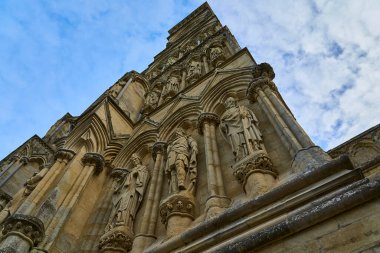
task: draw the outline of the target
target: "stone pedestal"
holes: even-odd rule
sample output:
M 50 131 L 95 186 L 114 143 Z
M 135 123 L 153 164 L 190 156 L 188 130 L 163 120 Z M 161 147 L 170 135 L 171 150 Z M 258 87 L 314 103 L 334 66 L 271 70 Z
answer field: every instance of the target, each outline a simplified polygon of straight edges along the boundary
M 333 159 L 324 151 L 318 146 L 310 146 L 312 147 L 305 148 L 298 151 L 295 155 L 293 159 L 291 167 L 292 171 L 292 173 L 298 173 L 310 170 L 310 169 L 321 166 L 327 163 Z
M 167 237 L 171 237 L 179 234 L 186 230 L 194 219 L 195 203 L 195 199 L 189 192 L 183 191 L 172 195 L 163 200 L 160 205 L 160 214 L 162 223 L 165 224 L 167 232 Z
M 129 251 L 132 247 L 134 236 L 131 229 L 127 227 L 122 226 L 118 226 L 113 228 L 109 231 L 104 234 L 100 239 L 99 246 L 100 252 L 105 253 L 125 253 Z
M 4 223 L 4 227 L 2 232 L 3 236 L 1 238 L 0 249 L 0 253 L 28 253 L 32 247 L 36 245 L 41 242 L 44 237 L 44 225 L 39 219 L 32 216 L 26 215 L 16 214 L 6 219 Z
M 206 202 L 206 219 L 209 219 L 217 216 L 230 206 L 230 202 L 231 202 L 230 198 L 229 198 L 225 196 L 213 195 L 208 198 Z
M 275 182 L 277 174 L 273 169 L 273 164 L 268 156 L 265 151 L 259 150 L 248 156 L 244 158 L 233 166 L 232 167 L 234 171 L 234 175 L 237 179 L 242 185 L 245 192 L 248 198 L 253 198 L 258 196 L 266 192 L 271 189 Z

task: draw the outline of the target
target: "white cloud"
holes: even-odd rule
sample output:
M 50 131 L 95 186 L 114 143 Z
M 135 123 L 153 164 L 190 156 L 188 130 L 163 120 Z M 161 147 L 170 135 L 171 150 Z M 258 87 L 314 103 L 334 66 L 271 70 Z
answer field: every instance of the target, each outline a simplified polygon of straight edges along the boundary
M 276 82 L 286 101 L 300 123 L 318 144 L 325 148 L 331 148 L 354 136 L 380 122 L 380 101 L 378 97 L 380 93 L 380 75 L 377 71 L 379 67 L 380 50 L 378 46 L 380 41 L 380 31 L 378 27 L 378 10 L 380 10 L 380 2 L 374 0 L 360 1 L 228 1 L 212 1 L 211 5 L 223 23 L 229 27 L 242 46 L 247 45 L 257 62 L 268 62 L 274 67 L 276 74 Z
M 202 3 L 202 1 L 177 1 L 173 0 L 147 1 L 104 1 L 82 0 L 21 2 L 16 0 L 0 2 L 0 54 L 0 93 L 5 94 L 0 102 L 0 139 L 2 143 L 0 158 L 7 154 L 35 133 L 42 136 L 55 121 L 67 112 L 78 115 L 108 87 L 127 71 L 134 69 L 141 72 L 152 60 L 154 55 L 164 49 L 168 30 Z M 268 62 L 275 68 L 276 82 L 286 101 L 300 123 L 316 142 L 325 148 L 330 148 L 378 123 L 380 115 L 379 85 L 380 31 L 378 27 L 378 13 L 380 2 L 375 0 L 357 1 L 352 0 L 338 1 L 288 1 L 214 0 L 210 4 L 224 25 L 228 25 L 242 47 L 247 46 L 257 62 Z

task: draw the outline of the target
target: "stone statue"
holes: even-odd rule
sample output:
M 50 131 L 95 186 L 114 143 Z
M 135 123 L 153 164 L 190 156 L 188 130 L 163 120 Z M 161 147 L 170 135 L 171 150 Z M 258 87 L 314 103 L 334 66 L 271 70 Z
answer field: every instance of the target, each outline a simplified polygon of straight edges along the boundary
M 31 192 L 35 189 L 37 185 L 42 179 L 46 174 L 48 172 L 48 168 L 45 167 L 40 171 L 38 173 L 34 173 L 34 175 L 26 181 L 25 185 L 24 183 L 25 188 L 24 192 L 24 196 L 26 196 L 30 195 Z
M 127 173 L 127 176 L 119 181 L 114 190 L 114 194 L 112 200 L 113 206 L 111 214 L 110 219 L 107 225 L 106 230 L 107 231 L 119 226 L 128 227 L 131 231 L 133 228 L 133 222 L 135 218 L 136 213 L 142 201 L 146 188 L 149 178 L 149 173 L 146 166 L 142 165 L 140 157 L 136 154 L 133 154 L 131 158 L 134 167 L 133 167 L 131 171 Z
M 201 76 L 201 63 L 198 61 L 191 61 L 191 63 L 189 65 L 188 73 L 188 77 L 195 78 L 197 78 Z
M 186 136 L 185 131 L 181 128 L 177 128 L 172 139 L 168 144 L 167 151 L 167 160 L 165 172 L 169 175 L 169 194 L 174 193 L 185 190 L 193 194 L 197 177 L 197 160 L 196 156 L 198 152 L 198 148 L 196 142 L 192 137 Z
M 212 47 L 210 51 L 210 60 L 213 61 L 221 56 L 223 53 L 222 49 L 220 47 L 216 46 L 217 47 Z
M 178 93 L 180 84 L 180 81 L 178 77 L 174 76 L 170 76 L 165 84 L 165 85 L 163 88 L 161 96 L 162 97 L 162 101 L 169 99 Z
M 232 148 L 235 157 L 235 161 L 238 161 L 256 151 L 261 150 L 265 150 L 262 139 L 262 135 L 258 127 L 258 121 L 254 113 L 245 106 L 238 106 L 234 98 L 228 97 L 225 102 L 226 111 L 222 114 L 221 119 L 220 128 L 222 133 L 225 138 L 230 144 Z
M 159 99 L 159 95 L 158 95 L 157 91 L 153 90 L 148 92 L 145 98 L 144 107 L 143 105 L 142 113 L 148 113 L 153 110 L 158 106 Z

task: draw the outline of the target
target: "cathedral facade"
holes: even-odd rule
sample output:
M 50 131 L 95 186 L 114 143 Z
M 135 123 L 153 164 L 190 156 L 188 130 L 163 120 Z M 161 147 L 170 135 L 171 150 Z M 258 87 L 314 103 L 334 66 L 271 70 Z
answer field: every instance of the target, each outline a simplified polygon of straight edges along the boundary
M 380 124 L 329 151 L 325 151 L 316 145 L 298 123 L 277 89 L 274 70 L 269 63 L 257 63 L 246 48 L 241 48 L 227 27 L 222 25 L 206 2 L 170 30 L 166 47 L 142 73 L 132 71 L 125 74 L 79 116 L 65 115 L 52 126 L 44 137 L 33 136 L 0 162 L 0 252 L 14 253 L 58 253 L 195 252 L 379 252 L 380 246 Z

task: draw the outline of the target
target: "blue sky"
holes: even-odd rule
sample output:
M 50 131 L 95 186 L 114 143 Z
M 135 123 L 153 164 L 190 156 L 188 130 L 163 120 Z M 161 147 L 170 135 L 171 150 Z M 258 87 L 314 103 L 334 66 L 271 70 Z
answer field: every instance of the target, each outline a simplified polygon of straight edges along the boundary
M 204 1 L 159 0 L 155 1 L 103 1 L 89 0 L 43 1 L 1 0 L 0 5 L 0 91 L 2 95 L 0 102 L 0 160 L 34 134 L 43 136 L 51 125 L 67 112 L 77 116 L 83 111 L 106 89 L 126 72 L 131 70 L 142 71 L 166 45 L 167 31 Z M 273 66 L 276 73 L 275 81 L 286 101 L 300 123 L 316 143 L 327 149 L 331 148 L 380 122 L 380 60 L 380 31 L 378 27 L 378 17 L 380 13 L 380 1 L 373 0 L 359 1 L 288 1 L 216 0 L 209 3 L 223 24 L 228 26 L 243 48 L 247 46 L 258 63 L 267 62 Z

